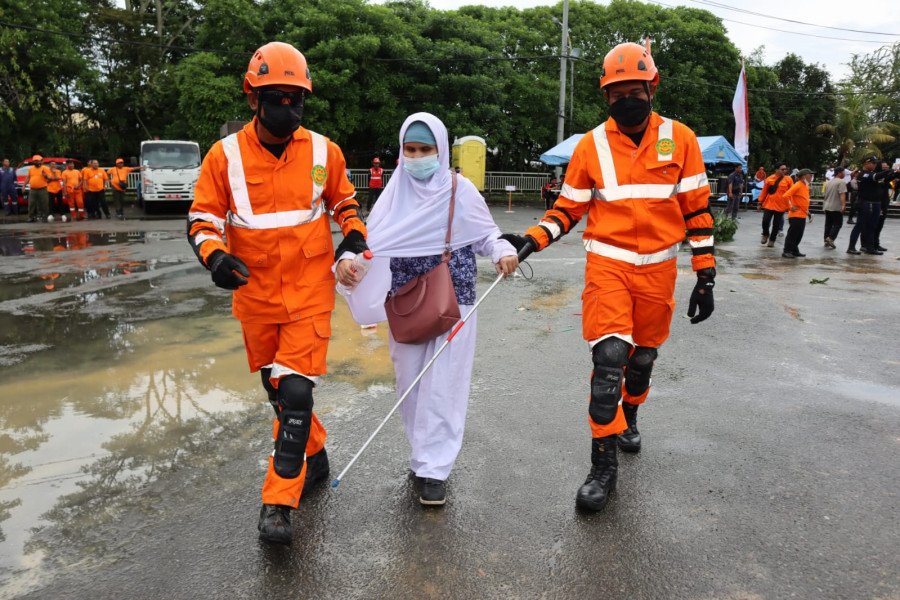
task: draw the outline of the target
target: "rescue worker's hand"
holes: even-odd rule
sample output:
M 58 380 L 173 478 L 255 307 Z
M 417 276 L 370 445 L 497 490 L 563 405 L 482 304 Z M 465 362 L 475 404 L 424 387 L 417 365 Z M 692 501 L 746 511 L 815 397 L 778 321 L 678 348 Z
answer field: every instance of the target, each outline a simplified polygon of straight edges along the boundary
M 245 263 L 238 258 L 221 250 L 216 250 L 210 256 L 208 262 L 213 281 L 217 287 L 229 290 L 235 290 L 248 283 L 247 277 L 250 277 L 250 273 Z
M 339 260 L 341 256 L 344 252 L 350 252 L 354 254 L 362 254 L 364 251 L 369 249 L 363 234 L 356 230 L 351 230 L 344 238 L 335 251 L 335 261 Z
M 537 251 L 538 245 L 535 239 L 528 235 L 522 236 L 511 234 L 502 234 L 499 239 L 502 239 L 510 243 L 516 250 L 518 254 L 518 261 L 523 261 L 534 252 Z
M 687 316 L 691 317 L 690 324 L 695 324 L 705 320 L 711 315 L 714 310 L 714 304 L 713 289 L 715 284 L 714 280 L 716 273 L 715 268 L 708 268 L 697 271 L 698 279 L 690 297 L 689 306 Z M 699 314 L 695 315 L 699 308 Z
M 518 267 L 519 261 L 517 257 L 513 256 L 507 256 L 500 258 L 499 262 L 494 265 L 497 273 L 508 276 L 514 273 Z

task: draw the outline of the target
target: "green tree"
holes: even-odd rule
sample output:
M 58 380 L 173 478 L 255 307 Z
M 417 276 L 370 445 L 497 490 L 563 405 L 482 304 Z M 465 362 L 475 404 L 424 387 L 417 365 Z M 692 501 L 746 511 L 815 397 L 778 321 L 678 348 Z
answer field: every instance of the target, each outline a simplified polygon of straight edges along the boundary
M 73 81 L 82 74 L 86 66 L 83 56 L 83 40 L 31 30 L 2 26 L 0 30 L 0 139 L 4 140 L 4 150 L 15 163 L 15 158 L 29 156 L 34 153 L 53 154 L 70 152 L 77 142 L 73 135 Z M 81 0 L 73 0 L 69 2 L 33 3 L 22 0 L 6 0 L 0 8 L 0 19 L 17 24 L 26 21 L 29 26 L 47 30 L 58 30 L 60 23 L 73 23 L 74 33 L 81 33 L 80 25 L 83 6 Z
M 817 131 L 831 136 L 832 143 L 837 149 L 836 163 L 845 166 L 851 161 L 858 162 L 867 154 L 884 155 L 880 147 L 897 139 L 890 133 L 894 128 L 893 124 L 884 121 L 872 123 L 870 119 L 875 110 L 873 106 L 875 103 L 871 97 L 857 94 L 844 96 L 837 107 L 837 117 L 833 124 L 825 123 L 818 126 Z

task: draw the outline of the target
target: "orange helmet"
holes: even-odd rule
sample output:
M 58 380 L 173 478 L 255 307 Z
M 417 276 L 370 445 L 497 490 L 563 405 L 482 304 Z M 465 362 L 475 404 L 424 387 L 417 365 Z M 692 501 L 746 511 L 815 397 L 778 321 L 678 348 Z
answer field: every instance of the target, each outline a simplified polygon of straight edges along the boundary
M 645 81 L 654 86 L 659 83 L 659 74 L 648 48 L 635 43 L 621 43 L 611 50 L 604 59 L 600 83 L 600 88 L 605 88 L 611 84 L 624 81 Z
M 280 42 L 270 42 L 257 50 L 253 55 L 248 66 L 243 85 L 244 90 L 247 94 L 254 88 L 273 85 L 286 85 L 300 87 L 312 93 L 312 83 L 306 59 L 297 49 L 288 44 Z
M 43 159 L 41 155 L 36 154 L 32 157 L 32 161 L 35 162 L 42 161 Z

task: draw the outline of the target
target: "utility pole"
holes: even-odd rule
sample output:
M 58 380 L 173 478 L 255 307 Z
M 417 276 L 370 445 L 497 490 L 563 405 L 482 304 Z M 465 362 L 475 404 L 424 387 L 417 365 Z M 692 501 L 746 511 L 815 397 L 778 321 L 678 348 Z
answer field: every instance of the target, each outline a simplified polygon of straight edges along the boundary
M 563 14 L 560 48 L 560 85 L 558 115 L 557 132 L 557 144 L 561 143 L 564 138 L 565 105 L 566 85 L 566 70 L 567 64 L 566 57 L 568 50 L 567 46 L 568 28 L 568 0 L 564 0 L 563 7 Z M 559 177 L 562 171 L 561 167 L 556 167 L 556 176 Z

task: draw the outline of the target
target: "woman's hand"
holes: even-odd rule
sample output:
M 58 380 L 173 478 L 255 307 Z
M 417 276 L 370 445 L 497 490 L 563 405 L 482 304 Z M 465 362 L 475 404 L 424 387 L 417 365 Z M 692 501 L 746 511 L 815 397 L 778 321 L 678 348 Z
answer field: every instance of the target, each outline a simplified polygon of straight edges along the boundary
M 348 259 L 343 259 L 338 262 L 335 273 L 338 281 L 343 285 L 349 287 L 354 287 L 360 282 L 359 274 L 352 268 L 352 260 Z
M 505 256 L 500 259 L 499 262 L 495 264 L 495 269 L 498 274 L 503 274 L 504 276 L 508 276 L 514 273 L 518 266 L 519 262 L 517 256 Z

